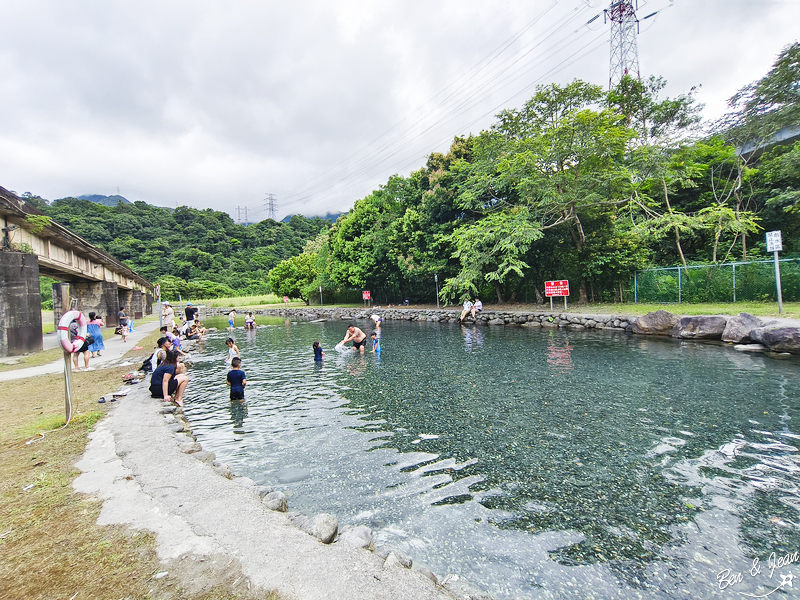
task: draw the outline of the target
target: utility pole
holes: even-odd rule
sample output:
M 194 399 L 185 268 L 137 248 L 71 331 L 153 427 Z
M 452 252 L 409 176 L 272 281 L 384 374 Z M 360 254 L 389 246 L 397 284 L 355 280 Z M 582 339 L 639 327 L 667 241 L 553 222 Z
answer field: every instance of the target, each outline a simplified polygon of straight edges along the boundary
M 241 225 L 241 207 L 237 206 L 236 208 L 237 212 L 237 224 L 240 225 Z
M 245 226 L 248 226 L 249 224 L 247 210 L 248 212 L 248 207 L 246 206 L 244 207 L 245 215 Z
M 617 85 L 626 74 L 640 79 L 638 52 L 636 37 L 639 31 L 639 21 L 636 15 L 636 8 L 638 8 L 638 0 L 634 9 L 634 0 L 617 0 L 604 10 L 604 20 L 611 21 L 609 89 Z
M 276 211 L 277 205 L 274 193 L 267 193 L 267 197 L 265 201 L 268 213 L 268 218 L 273 219 L 271 220 L 276 220 Z

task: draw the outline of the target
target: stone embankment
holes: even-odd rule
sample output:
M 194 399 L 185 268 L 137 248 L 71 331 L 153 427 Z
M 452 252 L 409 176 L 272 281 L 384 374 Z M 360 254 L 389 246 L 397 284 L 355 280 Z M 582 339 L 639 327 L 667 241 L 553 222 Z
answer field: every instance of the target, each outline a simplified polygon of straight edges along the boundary
M 663 310 L 640 316 L 605 314 L 586 314 L 556 311 L 494 311 L 483 311 L 473 320 L 471 316 L 465 317 L 464 324 L 542 328 L 555 328 L 571 330 L 603 330 L 625 332 L 642 335 L 662 335 L 680 339 L 717 340 L 735 344 L 735 349 L 740 351 L 788 354 L 800 354 L 800 323 L 782 319 L 761 319 L 744 312 L 736 316 L 719 315 L 679 316 Z M 379 314 L 384 321 L 398 320 L 449 323 L 458 323 L 460 309 L 426 309 L 373 307 L 367 310 L 359 308 L 317 307 L 281 309 L 256 309 L 253 314 L 279 316 L 308 320 L 332 320 L 353 321 L 369 319 L 372 314 Z M 205 308 L 203 316 L 227 315 L 231 308 Z
M 569 313 L 557 311 L 485 311 L 478 314 L 474 321 L 468 314 L 463 324 L 471 324 L 501 326 L 506 325 L 529 327 L 564 328 L 572 330 L 595 329 L 606 329 L 620 331 L 631 331 L 631 324 L 635 317 L 623 315 Z M 461 313 L 460 309 L 432 309 L 388 308 L 374 307 L 366 310 L 358 308 L 343 308 L 307 307 L 284 309 L 259 309 L 251 311 L 258 315 L 284 316 L 294 318 L 313 320 L 321 319 L 346 321 L 368 319 L 373 314 L 379 314 L 384 321 L 397 320 L 456 323 Z M 205 308 L 202 316 L 216 316 L 225 315 L 232 309 L 228 308 Z

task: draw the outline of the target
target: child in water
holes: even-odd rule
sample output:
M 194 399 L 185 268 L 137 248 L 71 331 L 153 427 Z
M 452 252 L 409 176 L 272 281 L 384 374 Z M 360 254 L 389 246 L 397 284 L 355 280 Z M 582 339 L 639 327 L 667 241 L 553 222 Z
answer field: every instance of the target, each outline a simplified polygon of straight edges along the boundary
M 322 361 L 322 358 L 325 354 L 322 349 L 319 341 L 314 341 L 312 346 L 314 351 L 314 361 Z
M 229 337 L 226 342 L 229 348 L 228 356 L 225 362 L 230 363 L 233 367 L 233 360 L 240 357 L 240 352 L 233 339 Z
M 231 362 L 231 369 L 228 373 L 226 382 L 230 389 L 230 398 L 233 402 L 235 400 L 244 401 L 244 389 L 246 385 L 246 375 L 244 371 L 240 369 L 241 363 L 241 359 L 237 357 L 234 357 Z
M 252 311 L 251 313 L 250 311 L 245 319 L 245 329 L 251 330 L 256 328 L 256 323 Z
M 377 332 L 372 332 L 371 336 L 372 340 L 373 348 L 373 352 L 377 354 L 380 354 L 381 350 L 380 339 L 377 335 Z

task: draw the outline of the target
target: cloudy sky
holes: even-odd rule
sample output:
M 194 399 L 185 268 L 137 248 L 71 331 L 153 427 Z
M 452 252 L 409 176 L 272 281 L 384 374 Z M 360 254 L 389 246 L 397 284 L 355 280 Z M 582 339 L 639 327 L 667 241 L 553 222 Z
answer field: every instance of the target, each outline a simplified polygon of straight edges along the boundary
M 296 212 L 308 216 L 346 210 L 396 172 L 405 175 L 422 166 L 428 153 L 446 150 L 453 136 L 486 129 L 500 109 L 521 106 L 538 84 L 582 79 L 605 86 L 608 82 L 609 28 L 600 18 L 586 24 L 608 4 L 595 0 L 267 0 L 140 2 L 35 0 L 0 2 L 0 186 L 20 193 L 29 192 L 51 199 L 86 194 L 116 194 L 162 206 L 184 205 L 222 210 L 254 222 L 268 217 L 265 197 L 274 194 L 277 219 Z M 726 99 L 742 86 L 764 75 L 781 49 L 799 38 L 800 1 L 784 0 L 639 0 L 639 18 L 658 12 L 642 22 L 638 43 L 642 75 L 661 75 L 669 81 L 667 95 L 678 95 L 698 86 L 707 119 L 723 113 Z

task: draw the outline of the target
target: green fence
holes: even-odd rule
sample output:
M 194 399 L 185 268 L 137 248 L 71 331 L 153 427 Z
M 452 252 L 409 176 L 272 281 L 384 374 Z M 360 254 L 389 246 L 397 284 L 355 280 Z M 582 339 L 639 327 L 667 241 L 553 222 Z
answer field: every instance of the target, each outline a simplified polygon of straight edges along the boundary
M 656 303 L 698 303 L 760 301 L 777 301 L 774 260 L 766 260 L 706 265 L 695 265 L 687 267 L 670 267 L 642 270 L 635 272 L 633 284 L 635 302 Z M 780 259 L 781 288 L 783 301 L 800 301 L 800 259 Z

